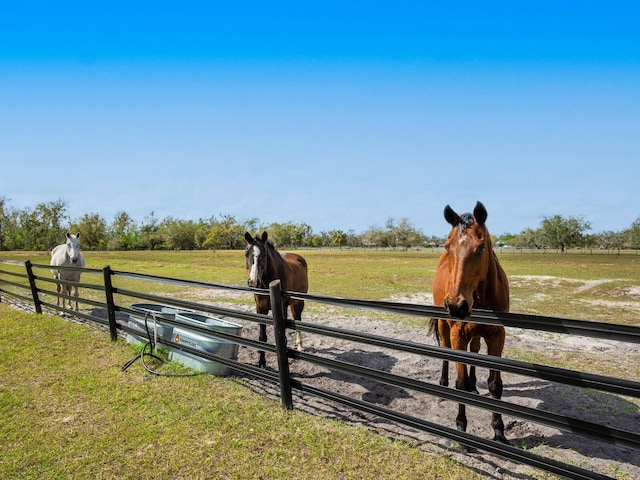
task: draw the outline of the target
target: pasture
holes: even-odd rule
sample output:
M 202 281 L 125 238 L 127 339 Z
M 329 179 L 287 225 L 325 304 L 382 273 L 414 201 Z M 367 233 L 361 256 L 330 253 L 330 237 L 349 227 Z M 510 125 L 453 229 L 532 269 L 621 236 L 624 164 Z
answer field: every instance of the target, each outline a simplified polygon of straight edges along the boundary
M 511 312 L 526 313 L 634 325 L 640 324 L 640 255 L 635 252 L 616 254 L 594 254 L 520 253 L 506 250 L 497 255 L 508 277 L 511 291 Z M 430 304 L 432 284 L 440 251 L 405 251 L 332 249 L 299 251 L 309 263 L 309 293 L 323 295 L 374 300 L 394 300 Z M 95 251 L 85 252 L 87 268 L 99 268 L 108 265 L 117 270 L 230 285 L 246 285 L 247 278 L 243 251 L 214 251 Z M 30 259 L 33 263 L 48 264 L 50 259 L 45 252 L 0 252 L 0 259 L 23 261 Z M 167 284 L 164 293 L 173 293 L 180 289 Z M 229 303 L 238 300 L 230 297 Z
M 512 284 L 512 311 L 638 325 L 640 299 L 638 293 L 640 282 L 637 275 L 640 257 L 633 255 L 574 255 L 541 254 L 529 255 L 509 252 L 498 256 Z M 425 251 L 395 252 L 384 251 L 338 250 L 313 251 L 307 249 L 303 253 L 309 264 L 310 293 L 325 295 L 431 304 L 430 287 L 439 254 Z M 156 275 L 243 286 L 246 281 L 243 252 L 86 252 L 87 267 L 100 268 L 108 263 L 114 270 L 133 271 Z M 638 379 L 640 360 L 637 349 L 622 354 L 611 349 L 601 351 L 576 343 L 567 345 L 554 336 L 547 335 L 537 338 L 528 338 L 512 328 L 507 337 L 506 357 L 550 364 L 632 379 Z M 348 327 L 372 325 L 370 313 L 345 312 L 310 304 L 303 317 L 312 322 L 342 322 Z M 154 293 L 165 293 L 190 299 L 220 303 L 241 303 L 249 309 L 254 301 L 247 295 L 230 295 L 211 299 L 211 290 L 185 289 L 171 285 L 153 283 Z M 426 322 L 413 316 L 393 327 L 396 336 L 404 336 L 403 323 L 407 331 L 412 330 L 411 338 L 421 335 Z M 46 256 L 12 254 L 8 258 L 25 261 L 28 257 L 35 263 L 47 263 Z M 384 314 L 375 314 L 375 329 L 388 320 Z
M 640 325 L 640 254 L 634 251 L 620 254 L 544 253 L 520 253 L 512 250 L 498 251 L 498 258 L 510 282 L 511 312 L 632 325 Z M 310 294 L 372 300 L 385 300 L 432 305 L 431 288 L 441 250 L 402 251 L 350 249 L 311 249 L 298 251 L 308 261 L 309 289 Z M 115 270 L 229 285 L 246 286 L 247 278 L 244 251 L 85 251 L 87 268 L 101 268 L 108 264 Z M 553 348 L 540 348 L 541 337 L 530 340 L 524 335 L 512 342 L 514 331 L 507 331 L 505 357 L 550 365 L 561 363 L 568 368 L 575 368 L 593 373 L 635 379 L 640 378 L 640 357 L 633 353 L 612 358 L 606 353 L 600 354 L 560 345 Z M 168 284 L 154 284 L 154 292 L 197 301 L 211 301 L 211 292 L 198 289 L 188 289 Z M 37 264 L 49 264 L 47 252 L 0 252 L 0 259 L 24 262 L 28 259 Z M 225 295 L 215 299 L 216 303 L 238 305 L 253 309 L 253 298 L 247 295 Z M 309 304 L 305 309 L 304 318 L 326 315 L 327 310 L 324 306 Z M 119 282 L 121 287 L 144 290 L 149 284 L 133 279 Z M 399 319 L 412 327 L 426 326 L 426 321 L 416 317 Z M 338 315 L 353 315 L 352 311 L 331 311 Z M 384 314 L 372 313 L 368 317 L 385 318 Z M 89 298 L 97 293 L 84 291 Z
M 512 250 L 498 251 L 498 258 L 509 279 L 512 312 L 632 325 L 640 325 L 640 256 L 636 251 L 619 254 L 545 253 L 520 253 Z M 349 249 L 311 249 L 299 251 L 308 262 L 309 290 L 311 294 L 373 300 L 385 300 L 432 305 L 431 288 L 441 250 L 401 251 Z M 222 284 L 246 286 L 247 277 L 244 251 L 85 251 L 87 268 L 101 268 L 107 264 L 116 270 Z M 640 379 L 640 357 L 633 353 L 615 358 L 569 348 L 540 348 L 539 342 L 520 341 L 510 342 L 513 331 L 507 331 L 505 357 L 551 365 L 562 363 L 568 368 L 586 369 L 591 373 Z M 196 301 L 211 301 L 206 296 L 212 294 L 198 289 L 186 289 L 168 284 L 154 284 L 154 293 L 170 295 Z M 0 259 L 23 261 L 29 259 L 36 264 L 49 264 L 47 252 L 0 252 Z M 215 299 L 216 303 L 240 304 L 252 309 L 253 299 L 247 295 L 226 295 Z M 326 314 L 326 307 L 310 304 L 305 309 L 305 317 Z M 149 285 L 133 279 L 120 282 L 121 287 L 144 290 Z M 402 319 L 408 326 L 426 326 L 426 322 L 416 316 Z M 339 311 L 338 315 L 354 315 L 351 311 Z M 97 293 L 84 291 L 89 297 Z M 383 314 L 368 315 L 383 318 Z

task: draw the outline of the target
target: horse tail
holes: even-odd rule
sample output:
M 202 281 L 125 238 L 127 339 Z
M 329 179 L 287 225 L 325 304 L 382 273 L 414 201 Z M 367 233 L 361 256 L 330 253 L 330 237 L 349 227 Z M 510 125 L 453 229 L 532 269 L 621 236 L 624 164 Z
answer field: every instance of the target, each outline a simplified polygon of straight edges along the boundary
M 440 343 L 440 337 L 438 327 L 438 323 L 439 319 L 435 318 L 430 318 L 427 324 L 428 328 L 427 335 L 429 336 L 434 335 L 439 345 Z

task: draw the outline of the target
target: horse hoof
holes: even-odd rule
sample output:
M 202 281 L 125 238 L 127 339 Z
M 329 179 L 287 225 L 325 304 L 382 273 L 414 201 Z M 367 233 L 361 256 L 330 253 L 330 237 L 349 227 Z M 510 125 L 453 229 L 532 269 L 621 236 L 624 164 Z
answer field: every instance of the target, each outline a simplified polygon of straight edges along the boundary
M 507 445 L 511 445 L 510 443 L 503 434 L 495 434 L 493 440 Z

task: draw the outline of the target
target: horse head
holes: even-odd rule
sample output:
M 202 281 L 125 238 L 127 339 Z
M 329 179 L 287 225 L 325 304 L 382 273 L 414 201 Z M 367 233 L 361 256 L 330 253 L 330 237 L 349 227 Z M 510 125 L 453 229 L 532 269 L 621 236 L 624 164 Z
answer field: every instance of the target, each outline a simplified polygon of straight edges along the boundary
M 265 230 L 259 238 L 257 235 L 253 237 L 246 231 L 245 238 L 248 244 L 246 248 L 245 254 L 248 279 L 247 283 L 250 287 L 257 288 L 267 288 L 264 279 L 268 263 L 268 243 L 267 245 L 268 236 Z
M 80 246 L 79 242 L 80 234 L 79 232 L 74 235 L 67 232 L 66 235 L 66 253 L 71 262 L 75 264 L 80 257 Z
M 444 260 L 447 264 L 449 274 L 445 292 L 444 305 L 451 316 L 463 319 L 470 315 L 474 304 L 474 295 L 479 285 L 487 276 L 492 253 L 492 248 L 490 235 L 485 225 L 487 217 L 487 212 L 483 204 L 478 201 L 474 209 L 473 214 L 467 213 L 459 215 L 448 205 L 445 207 L 444 214 L 445 219 L 452 227 L 445 244 L 445 251 Z

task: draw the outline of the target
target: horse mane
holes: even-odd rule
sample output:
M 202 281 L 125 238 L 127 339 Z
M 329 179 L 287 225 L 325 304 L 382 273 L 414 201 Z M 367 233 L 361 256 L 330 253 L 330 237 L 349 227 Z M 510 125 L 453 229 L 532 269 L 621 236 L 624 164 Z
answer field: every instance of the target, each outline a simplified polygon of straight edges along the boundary
M 269 257 L 273 257 L 277 262 L 281 256 L 276 246 L 271 239 L 268 239 L 265 243 L 264 241 L 265 252 Z

